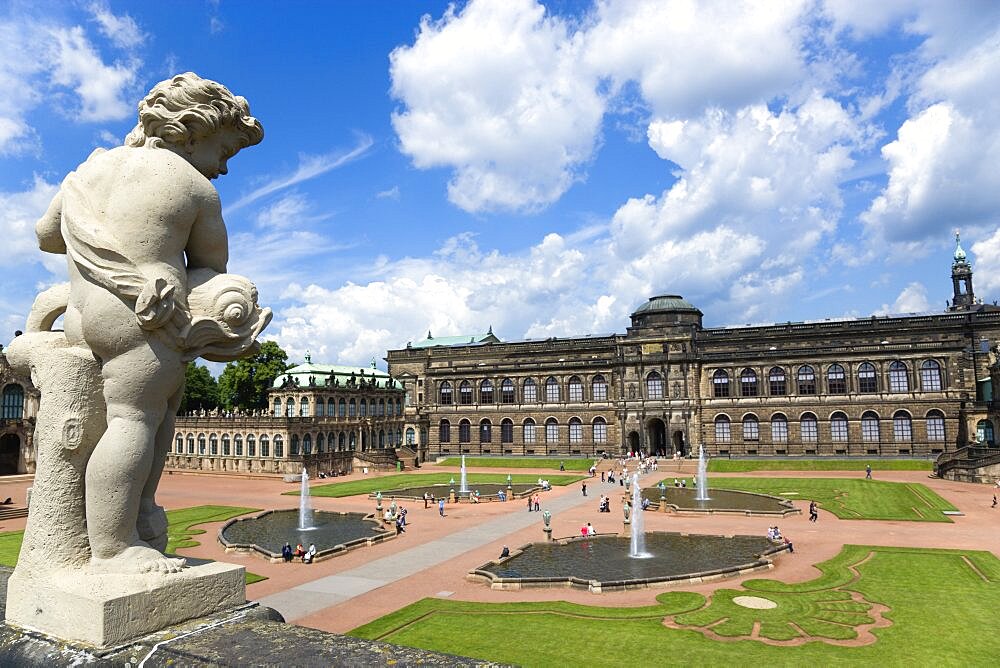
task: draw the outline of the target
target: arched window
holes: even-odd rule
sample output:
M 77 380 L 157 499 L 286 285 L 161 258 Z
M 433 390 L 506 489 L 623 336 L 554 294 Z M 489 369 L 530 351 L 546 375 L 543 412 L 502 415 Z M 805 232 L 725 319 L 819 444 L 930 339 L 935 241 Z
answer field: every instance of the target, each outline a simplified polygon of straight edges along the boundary
M 247 451 L 247 457 L 256 457 L 256 438 L 254 434 L 248 434 L 246 439 Z
M 406 429 L 405 435 L 406 441 L 406 445 L 410 446 L 415 444 L 415 431 L 411 426 Z
M 452 404 L 452 388 L 450 382 L 445 381 L 440 384 L 440 404 Z
M 293 434 L 290 441 L 290 447 L 289 456 L 296 456 L 300 454 L 299 437 Z
M 526 403 L 537 403 L 537 387 L 536 383 L 533 379 L 529 378 L 524 381 L 523 388 L 523 401 Z
M 303 455 L 308 455 L 312 454 L 312 438 L 310 434 L 305 434 L 302 439 L 302 449 Z
M 594 418 L 593 425 L 593 442 L 597 444 L 603 444 L 607 442 L 607 421 L 601 416 Z
M 348 451 L 355 451 L 357 447 L 357 432 L 351 431 L 348 438 Z
M 941 368 L 940 364 L 934 360 L 926 360 L 921 367 L 921 384 L 922 390 L 926 392 L 931 391 L 939 391 L 942 389 Z
M 216 434 L 212 433 L 209 438 L 210 453 L 213 457 L 219 454 L 218 445 L 218 439 Z
M 545 399 L 547 403 L 552 403 L 560 401 L 560 390 L 558 382 L 554 377 L 549 377 L 545 382 Z
M 338 451 L 346 451 L 346 433 L 342 431 L 338 434 Z
M 839 364 L 831 364 L 827 371 L 827 379 L 828 393 L 833 394 L 847 394 L 846 374 L 843 366 Z
M 394 444 L 395 445 L 397 446 L 402 445 L 402 431 L 401 429 L 397 427 L 396 432 L 396 436 Z
M 729 385 L 729 375 L 725 370 L 719 369 L 714 372 L 713 379 L 713 396 L 718 398 L 730 396 Z
M 646 398 L 651 399 L 662 399 L 664 391 L 663 384 L 663 380 L 660 374 L 656 371 L 651 371 L 646 377 Z
M 505 378 L 501 383 L 500 402 L 504 404 L 511 404 L 515 403 L 515 390 L 513 381 L 509 378 Z
M 572 376 L 568 382 L 568 393 L 569 401 L 574 402 L 583 402 L 583 387 L 581 379 L 577 376 Z
M 396 400 L 396 415 L 400 417 L 403 413 L 403 404 L 402 399 L 398 398 Z
M 816 385 L 814 368 L 809 365 L 803 365 L 798 369 L 797 382 L 798 394 L 803 395 L 816 395 Z
M 273 417 L 281 417 L 281 398 L 275 398 L 273 402 Z
M 780 367 L 773 367 L 769 372 L 768 378 L 770 395 L 775 396 L 785 396 L 787 393 L 787 387 L 785 370 Z
M 198 453 L 203 456 L 207 454 L 206 438 L 204 434 L 200 433 L 198 436 Z
M 607 383 L 604 377 L 599 374 L 592 379 L 592 401 L 607 401 Z
M 929 441 L 938 441 L 940 442 L 945 440 L 945 423 L 944 414 L 938 410 L 931 410 L 926 417 L 926 425 L 927 437 Z
M 304 417 L 308 417 L 310 415 L 310 411 L 309 402 L 307 398 L 303 397 L 300 402 L 300 416 Z
M 316 454 L 323 453 L 324 451 L 325 438 L 323 433 L 318 433 L 316 440 Z
M 555 418 L 549 417 L 545 423 L 545 439 L 547 444 L 554 444 L 558 443 L 558 423 Z
M 294 399 L 288 398 L 286 402 L 286 417 L 295 417 L 295 404 Z
M 818 422 L 815 414 L 807 412 L 802 414 L 800 418 L 800 432 L 802 442 L 807 443 L 816 442 L 818 439 Z
M 572 417 L 569 421 L 569 440 L 571 444 L 580 444 L 583 440 L 583 434 L 582 421 L 576 417 Z
M 535 421 L 528 417 L 523 424 L 523 442 L 526 444 L 533 444 L 537 441 L 536 425 Z
M 450 443 L 451 438 L 450 433 L 450 422 L 447 420 L 441 420 L 439 424 L 439 441 L 442 443 Z
M 480 403 L 488 404 L 494 402 L 494 390 L 492 382 L 487 378 L 480 383 L 479 394 L 480 392 Z
M 471 421 L 464 419 L 459 422 L 459 443 L 471 443 Z
M 276 435 L 273 440 L 274 448 L 274 458 L 283 458 L 284 456 L 283 439 L 281 435 Z
M 187 454 L 195 454 L 195 443 L 193 435 L 189 433 L 186 438 Z
M 327 400 L 327 416 L 331 417 L 335 417 L 335 401 L 332 397 Z
M 368 404 L 366 398 L 361 398 L 359 402 L 359 417 L 366 417 L 368 414 Z
M 501 421 L 501 443 L 513 443 L 513 422 L 508 418 L 506 418 Z
M 344 398 L 340 398 L 338 402 L 338 417 L 346 417 L 347 413 L 347 406 L 346 402 Z
M 889 392 L 909 392 L 908 371 L 906 364 L 900 361 L 893 361 L 889 366 Z
M 349 417 L 357 417 L 357 406 L 355 398 L 351 398 L 349 402 Z
M 492 443 L 492 425 L 489 419 L 484 419 L 480 421 L 479 438 L 479 443 Z
M 260 457 L 270 457 L 270 445 L 268 436 L 266 434 L 262 434 L 260 438 Z
M 325 403 L 322 399 L 318 399 L 316 403 L 316 417 L 325 417 Z
M 378 435 L 378 448 L 382 450 L 385 446 L 385 431 L 380 428 Z
M 727 443 L 731 442 L 731 422 L 729 417 L 725 415 L 719 415 L 714 419 L 715 431 L 715 439 L 717 443 Z
M 385 402 L 383 398 L 380 398 L 378 402 L 378 416 L 380 417 L 385 415 Z
M 990 447 L 994 446 L 995 440 L 993 423 L 987 419 L 978 421 L 976 429 L 977 431 L 977 442 Z
M 771 434 L 772 442 L 777 443 L 787 443 L 788 439 L 788 421 L 785 415 L 780 413 L 777 413 L 771 416 Z
M 753 397 L 758 395 L 758 378 L 756 372 L 752 369 L 746 368 L 741 372 L 740 379 L 740 394 L 744 397 Z
M 459 396 L 460 404 L 465 405 L 470 405 L 473 403 L 472 398 L 472 385 L 467 381 L 462 381 L 459 387 Z
M 880 438 L 879 418 L 878 414 L 872 411 L 866 411 L 862 416 L 861 420 L 862 434 L 862 441 L 871 443 L 879 442 Z
M 912 442 L 912 423 L 911 416 L 905 411 L 900 410 L 895 413 L 893 417 L 893 434 L 895 442 Z
M 231 456 L 231 445 L 230 438 L 229 434 L 223 434 L 221 439 L 222 443 L 222 456 Z
M 836 412 L 831 417 L 831 440 L 835 442 L 847 442 L 849 433 L 848 424 L 848 419 L 845 413 L 841 412 Z
M 183 454 L 184 446 L 184 440 L 182 434 L 177 434 L 175 441 L 175 452 L 178 454 Z
M 743 441 L 759 441 L 759 423 L 758 419 L 755 415 L 749 414 L 744 416 L 742 421 L 743 437 Z
M 875 393 L 877 390 L 877 374 L 874 365 L 868 362 L 864 362 L 858 366 L 858 393 Z

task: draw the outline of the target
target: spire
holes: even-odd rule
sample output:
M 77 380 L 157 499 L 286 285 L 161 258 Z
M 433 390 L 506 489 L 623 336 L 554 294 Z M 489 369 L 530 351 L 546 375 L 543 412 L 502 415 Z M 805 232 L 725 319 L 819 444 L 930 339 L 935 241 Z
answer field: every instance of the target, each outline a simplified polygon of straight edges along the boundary
M 493 335 L 492 325 L 490 324 L 488 331 L 488 335 Z
M 305 360 L 307 364 L 311 364 L 311 356 L 309 351 L 307 350 L 305 354 Z
M 958 232 L 957 229 L 955 235 L 956 247 L 953 258 L 954 260 L 954 264 L 963 264 L 967 262 L 967 257 L 965 252 L 961 246 L 959 230 Z
M 370 363 L 371 368 L 375 369 L 376 367 L 376 358 L 373 356 Z
M 427 337 L 428 340 L 432 339 L 433 337 L 432 338 L 431 330 L 428 330 Z

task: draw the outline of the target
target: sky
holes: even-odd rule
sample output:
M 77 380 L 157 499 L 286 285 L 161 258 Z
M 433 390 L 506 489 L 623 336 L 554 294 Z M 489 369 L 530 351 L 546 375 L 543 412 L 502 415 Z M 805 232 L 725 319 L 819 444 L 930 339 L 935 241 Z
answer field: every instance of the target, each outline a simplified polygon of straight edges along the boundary
M 450 3 L 409 0 L 343 0 L 336 2 L 28 2 L 0 1 L 0 293 L 0 341 L 21 328 L 36 292 L 66 279 L 65 257 L 39 252 L 33 226 L 66 176 L 96 148 L 118 146 L 136 121 L 136 104 L 153 84 L 191 70 L 247 98 L 265 133 L 263 142 L 238 154 L 217 182 L 230 239 L 230 271 L 250 277 L 275 315 L 263 338 L 276 340 L 295 361 L 361 365 L 424 337 L 493 332 L 504 341 L 626 331 L 630 313 L 654 294 L 680 294 L 702 310 L 706 327 L 944 310 L 951 295 L 950 267 L 957 229 L 974 270 L 976 295 L 991 303 L 1000 293 L 1000 2 L 917 0 L 852 1 L 484 0 Z

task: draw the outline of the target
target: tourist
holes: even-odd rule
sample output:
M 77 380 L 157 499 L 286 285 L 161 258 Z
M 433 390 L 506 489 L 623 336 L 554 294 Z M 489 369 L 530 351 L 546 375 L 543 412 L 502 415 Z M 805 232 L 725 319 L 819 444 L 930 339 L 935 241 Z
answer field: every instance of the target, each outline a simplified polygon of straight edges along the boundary
M 559 468 L 560 471 L 563 472 L 565 471 L 564 461 L 560 461 Z
M 475 490 L 471 495 L 471 499 L 473 503 L 478 504 L 480 501 L 480 495 L 478 490 Z
M 503 544 L 501 553 L 498 559 L 502 559 L 507 558 L 510 556 L 510 552 L 508 546 Z
M 506 495 L 504 491 L 505 490 L 500 489 L 497 493 L 497 497 L 498 501 L 505 502 L 506 502 Z
M 993 508 L 997 507 L 998 503 L 997 495 L 995 494 L 994 493 L 993 498 L 992 506 Z
M 680 487 L 682 488 L 686 488 L 686 479 L 681 479 L 680 483 Z
M 527 495 L 527 502 L 528 512 L 532 512 L 533 508 L 533 499 L 531 495 Z
M 305 556 L 305 551 L 301 543 L 298 543 L 293 554 L 295 558 L 301 558 Z
M 586 526 L 586 535 L 588 536 L 592 536 L 596 535 L 596 531 L 590 522 L 588 522 Z
M 397 536 L 404 532 L 405 532 L 405 520 L 402 514 L 396 519 L 395 525 L 396 531 Z
M 281 554 L 283 559 L 285 563 L 291 562 L 293 558 L 293 551 L 290 545 L 291 544 L 287 542 L 283 545 Z
M 406 521 L 407 511 L 404 507 L 400 507 L 399 513 L 399 517 L 401 520 L 402 525 L 405 527 L 406 525 Z
M 442 517 L 445 517 L 445 499 L 441 498 L 438 502 L 439 515 Z
M 601 471 L 601 481 L 603 484 L 606 480 L 606 475 L 604 471 Z
M 592 465 L 589 470 L 589 474 L 592 478 L 596 476 L 596 466 Z
M 425 508 L 426 510 L 429 506 L 430 496 L 429 492 L 425 491 L 423 495 L 424 505 L 425 503 Z
M 586 525 L 580 527 L 581 536 L 584 537 L 588 536 L 588 532 L 587 527 Z
M 676 487 L 680 487 L 680 483 L 678 479 L 675 478 L 673 482 L 675 488 Z
M 867 464 L 865 469 L 866 473 L 866 479 L 872 479 L 872 469 L 870 464 Z
M 818 514 L 817 505 L 815 501 L 810 501 L 809 510 L 809 521 L 814 522 L 818 521 Z
M 534 506 L 534 511 L 539 512 L 540 510 L 540 495 L 536 493 L 534 496 L 533 502 Z
M 643 511 L 647 510 L 650 504 L 650 500 L 648 498 L 644 497 L 643 496 L 641 504 L 641 507 Z
M 311 564 L 314 560 L 315 556 L 317 552 L 315 545 L 311 543 L 309 549 L 302 556 L 302 562 L 306 564 Z
M 587 495 L 587 487 L 586 482 L 582 482 L 582 496 L 586 497 Z

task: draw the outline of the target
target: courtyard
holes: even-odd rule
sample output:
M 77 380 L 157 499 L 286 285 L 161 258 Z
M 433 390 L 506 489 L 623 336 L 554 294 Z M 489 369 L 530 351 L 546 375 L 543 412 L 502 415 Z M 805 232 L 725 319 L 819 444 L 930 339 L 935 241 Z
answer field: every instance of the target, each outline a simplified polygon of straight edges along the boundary
M 932 658 L 943 665 L 979 665 L 1000 653 L 1000 642 L 975 620 L 988 620 L 1000 599 L 1000 543 L 990 487 L 929 478 L 926 471 L 876 469 L 874 481 L 864 481 L 864 471 L 764 471 L 712 474 L 710 485 L 784 494 L 804 512 L 781 519 L 727 515 L 692 516 L 644 512 L 645 530 L 699 534 L 762 535 L 777 521 L 795 552 L 776 555 L 772 570 L 712 581 L 596 594 L 567 588 L 497 591 L 466 578 L 470 570 L 497 558 L 503 548 L 544 540 L 541 513 L 528 512 L 524 501 L 447 504 L 443 518 L 434 504 L 404 500 L 408 523 L 402 536 L 314 563 L 271 563 L 253 553 L 225 552 L 215 536 L 228 518 L 251 510 L 298 508 L 297 486 L 278 479 L 182 473 L 164 474 L 158 498 L 171 514 L 172 549 L 181 556 L 242 564 L 249 572 L 247 597 L 278 610 L 291 624 L 520 665 L 552 665 L 579 658 L 580 642 L 559 639 L 586 639 L 588 665 L 620 664 L 628 637 L 628 661 L 637 665 L 679 664 L 694 653 L 721 661 L 764 661 L 778 665 L 811 662 L 894 665 Z M 550 511 L 554 538 L 573 536 L 589 521 L 600 534 L 622 532 L 621 486 L 588 477 L 586 498 L 578 475 L 562 478 L 541 496 L 541 509 Z M 355 475 L 311 482 L 330 496 L 312 495 L 313 509 L 341 512 L 374 512 L 371 491 L 400 487 L 397 474 Z M 695 463 L 667 461 L 641 479 L 643 487 L 693 476 Z M 430 464 L 401 478 L 457 477 L 456 467 Z M 15 538 L 25 520 L 13 519 L 0 524 L 0 551 Z M 507 474 L 506 469 L 469 467 L 470 482 Z M 28 480 L 4 484 L 2 495 L 22 499 Z M 514 474 L 557 480 L 556 470 L 520 468 Z M 818 522 L 810 522 L 806 511 L 812 494 L 820 504 Z M 612 513 L 597 512 L 601 494 L 612 496 Z M 345 483 L 357 493 L 341 497 L 336 487 Z M 745 601 L 764 601 L 763 607 L 745 607 Z

